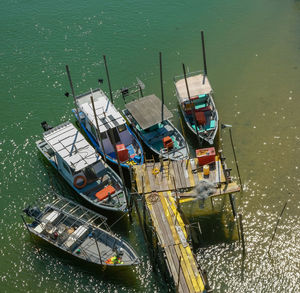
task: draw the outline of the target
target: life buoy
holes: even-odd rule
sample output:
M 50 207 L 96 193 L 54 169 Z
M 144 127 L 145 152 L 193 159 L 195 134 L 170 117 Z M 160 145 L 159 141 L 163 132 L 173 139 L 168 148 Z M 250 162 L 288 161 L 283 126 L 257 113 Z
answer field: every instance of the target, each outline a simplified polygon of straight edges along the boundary
M 81 189 L 85 187 L 87 183 L 87 181 L 86 177 L 82 175 L 79 175 L 75 177 L 73 183 L 73 184 L 76 188 Z M 78 180 L 83 180 L 82 184 L 78 184 Z

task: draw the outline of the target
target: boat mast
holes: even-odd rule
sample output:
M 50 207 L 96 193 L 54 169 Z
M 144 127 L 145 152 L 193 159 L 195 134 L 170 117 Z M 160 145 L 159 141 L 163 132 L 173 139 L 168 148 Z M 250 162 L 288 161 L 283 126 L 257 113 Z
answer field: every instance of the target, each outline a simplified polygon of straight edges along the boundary
M 73 85 L 70 73 L 68 65 L 66 65 L 66 69 L 70 85 L 74 101 L 75 108 L 76 110 L 76 114 L 78 118 L 80 128 L 82 128 L 81 123 L 81 119 L 79 114 L 78 105 L 76 101 L 76 97 L 74 91 Z
M 91 101 L 94 114 L 94 116 L 97 128 L 98 140 L 98 144 L 100 141 L 101 149 L 102 147 L 104 161 L 106 162 L 106 155 L 103 143 L 101 136 L 100 130 L 97 117 L 95 108 L 93 96 L 93 92 L 92 89 L 90 89 L 91 93 L 90 99 Z
M 160 68 L 160 77 L 161 89 L 161 93 L 162 105 L 161 109 L 162 123 L 164 120 L 164 97 L 163 84 L 162 67 L 162 54 L 163 53 L 159 52 L 159 56 Z
M 110 99 L 113 104 L 113 98 L 112 93 L 110 80 L 109 75 L 107 64 L 106 60 L 106 56 L 104 54 L 103 57 L 105 66 L 106 72 L 108 83 L 110 95 Z
M 195 126 L 197 137 L 198 143 L 201 148 L 201 143 L 198 130 L 198 124 L 196 119 L 195 112 L 194 103 L 193 105 L 190 97 L 190 94 L 187 80 L 186 75 L 186 71 L 184 63 L 182 64 L 183 68 L 184 78 L 185 80 L 186 88 L 188 96 L 189 102 L 191 106 L 192 114 Z
M 205 82 L 205 78 L 207 75 L 207 68 L 206 59 L 205 48 L 204 37 L 204 33 L 205 32 L 201 31 L 202 48 L 203 57 L 204 71 L 203 85 Z

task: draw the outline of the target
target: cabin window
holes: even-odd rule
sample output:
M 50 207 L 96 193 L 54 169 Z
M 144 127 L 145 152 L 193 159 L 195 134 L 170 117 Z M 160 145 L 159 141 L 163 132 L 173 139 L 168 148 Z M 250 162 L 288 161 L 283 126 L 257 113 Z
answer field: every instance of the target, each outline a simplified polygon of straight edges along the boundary
M 124 124 L 119 126 L 118 127 L 118 132 L 120 133 L 126 130 L 126 125 Z
M 101 140 L 103 140 L 107 138 L 107 134 L 108 133 L 104 132 L 100 134 L 101 136 Z
M 69 173 L 70 173 L 70 170 L 68 165 L 63 161 L 63 166 L 65 170 Z
M 119 134 L 117 130 L 117 128 L 112 128 L 112 130 L 111 128 L 112 134 L 114 138 L 116 144 L 120 142 L 120 138 Z M 111 133 L 108 133 L 110 138 L 110 141 L 113 142 L 111 135 Z
M 94 126 L 91 124 L 90 126 L 91 132 L 96 139 L 97 137 L 96 130 Z

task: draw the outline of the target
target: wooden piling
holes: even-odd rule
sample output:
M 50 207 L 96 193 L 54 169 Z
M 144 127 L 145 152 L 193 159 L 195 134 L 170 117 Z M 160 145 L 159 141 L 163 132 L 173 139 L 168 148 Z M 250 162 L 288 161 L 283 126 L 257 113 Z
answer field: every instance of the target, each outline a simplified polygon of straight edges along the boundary
M 278 226 L 283 214 L 285 209 L 287 205 L 287 202 L 285 202 L 284 206 L 278 218 L 277 223 L 275 227 L 275 229 L 273 235 L 271 239 L 270 245 L 268 250 L 268 254 L 271 248 L 272 244 L 272 243 L 276 233 L 277 229 Z
M 204 71 L 205 76 L 207 76 L 207 70 L 206 57 L 205 50 L 204 37 L 204 33 L 202 30 L 201 32 L 202 48 L 203 57 Z
M 119 157 L 119 155 L 117 151 L 116 144 L 112 129 L 110 128 L 109 128 L 108 132 L 114 148 L 114 152 L 115 151 L 118 164 L 118 167 L 121 178 L 123 185 L 123 189 L 126 201 L 127 207 L 128 211 L 129 209 L 129 202 L 127 190 L 126 186 L 123 172 Z
M 234 198 L 232 194 L 229 194 L 229 197 L 232 210 L 234 218 L 236 218 L 237 215 L 234 202 Z
M 234 147 L 232 135 L 231 128 L 229 128 L 229 131 L 231 143 L 233 151 L 234 157 L 235 162 L 238 174 L 240 185 L 241 190 L 243 193 L 243 187 L 240 174 L 237 160 L 235 151 L 235 147 Z
M 81 123 L 81 119 L 79 113 L 78 106 L 76 100 L 76 98 L 73 85 L 69 69 L 68 65 L 66 65 L 66 69 L 70 85 L 72 93 L 73 98 L 74 100 L 74 104 L 76 112 L 77 117 L 79 122 L 79 126 L 81 130 L 82 128 Z
M 239 214 L 239 221 L 241 236 L 242 243 L 243 253 L 243 258 L 246 254 L 245 246 L 244 233 L 242 219 L 242 214 Z
M 103 54 L 103 58 L 105 66 L 108 83 L 110 96 L 110 99 L 113 104 L 114 103 L 113 100 L 113 98 L 111 86 L 109 74 L 106 60 L 106 56 L 104 55 Z
M 91 95 L 90 99 L 92 104 L 93 111 L 96 124 L 97 129 L 98 141 L 99 144 L 99 141 L 102 149 L 104 162 L 105 161 L 106 163 L 106 155 L 103 143 L 101 136 L 100 130 L 98 122 L 98 120 L 95 108 L 94 101 L 92 93 L 92 89 L 91 91 Z
M 182 258 L 180 255 L 179 262 L 178 275 L 176 288 L 176 292 L 179 292 L 180 276 L 181 270 L 181 258 Z
M 164 97 L 163 84 L 162 67 L 162 54 L 163 53 L 159 52 L 159 56 L 160 70 L 160 76 L 161 92 L 161 97 L 162 101 L 161 114 L 162 119 L 160 120 L 164 121 Z
M 201 147 L 201 142 L 198 129 L 198 125 L 195 114 L 195 109 L 194 105 L 191 100 L 188 84 L 187 80 L 186 73 L 185 65 L 183 64 L 182 63 L 184 76 L 186 87 L 187 92 L 190 105 L 191 105 L 192 111 L 193 120 L 195 125 L 195 128 L 197 136 L 197 140 L 198 140 L 199 147 Z

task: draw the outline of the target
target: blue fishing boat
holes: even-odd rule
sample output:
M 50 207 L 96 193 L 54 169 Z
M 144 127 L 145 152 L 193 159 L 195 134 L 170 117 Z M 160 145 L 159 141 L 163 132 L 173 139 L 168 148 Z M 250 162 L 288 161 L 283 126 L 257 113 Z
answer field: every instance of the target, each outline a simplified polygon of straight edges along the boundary
M 78 108 L 79 120 L 76 109 L 72 110 L 81 127 L 99 153 L 109 161 L 115 164 L 118 164 L 118 162 L 114 145 L 115 143 L 121 167 L 129 168 L 130 165 L 143 164 L 144 160 L 143 150 L 141 144 L 134 133 L 128 126 L 124 118 L 101 89 L 96 89 L 83 94 L 76 96 L 76 103 Z M 91 95 L 94 102 L 94 107 L 91 101 Z M 97 118 L 97 122 L 95 118 L 95 114 Z
M 126 201 L 127 191 L 123 185 L 121 179 L 111 167 L 103 161 L 101 157 L 78 130 L 69 121 L 52 128 L 44 121 L 42 125 L 45 131 L 42 139 L 36 142 L 37 147 L 43 155 L 65 180 L 75 191 L 79 196 L 97 208 L 110 211 L 121 212 L 127 212 L 127 203 Z

